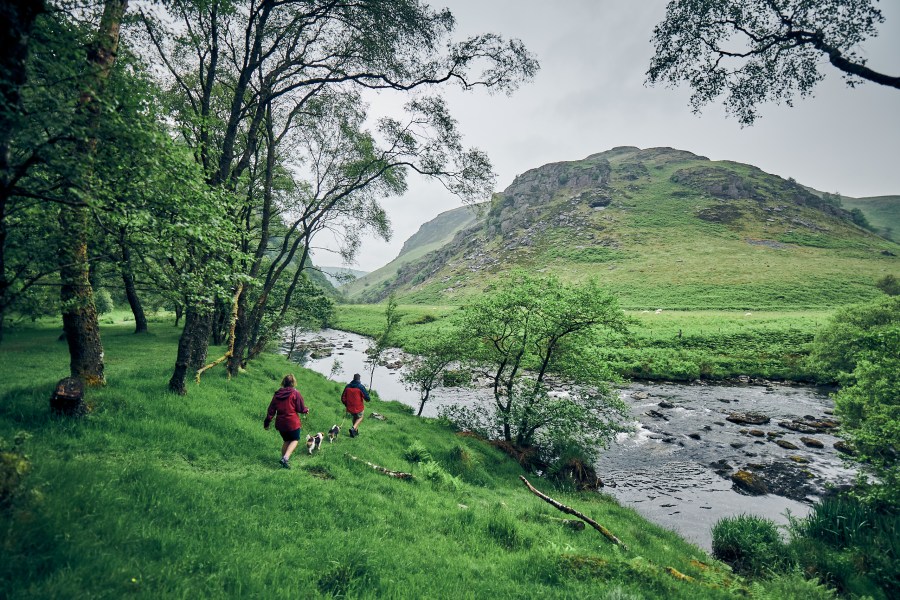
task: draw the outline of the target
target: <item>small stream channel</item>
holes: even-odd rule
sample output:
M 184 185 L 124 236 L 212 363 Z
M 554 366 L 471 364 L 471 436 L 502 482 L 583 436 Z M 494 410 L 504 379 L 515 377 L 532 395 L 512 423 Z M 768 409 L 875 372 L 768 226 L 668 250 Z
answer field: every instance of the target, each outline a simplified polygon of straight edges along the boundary
M 785 525 L 788 513 L 799 518 L 809 513 L 811 503 L 829 487 L 849 484 L 856 472 L 844 466 L 842 455 L 833 447 L 838 438 L 828 432 L 798 433 L 780 426 L 780 422 L 806 418 L 829 419 L 833 404 L 825 391 L 812 387 L 767 383 L 763 385 L 712 385 L 635 382 L 620 389 L 621 398 L 630 406 L 634 422 L 634 433 L 619 435 L 615 444 L 601 454 L 596 470 L 607 486 L 602 490 L 659 525 L 674 530 L 705 549 L 711 549 L 711 527 L 719 519 L 744 513 L 763 516 Z M 334 347 L 330 355 L 294 353 L 304 366 L 337 380 L 350 381 L 353 373 L 361 373 L 364 385 L 370 382 L 365 352 L 370 340 L 357 334 L 328 329 L 303 335 L 301 344 Z M 403 369 L 380 366 L 375 369 L 373 387 L 382 399 L 399 401 L 418 409 L 418 393 L 405 389 L 399 378 Z M 489 399 L 488 389 L 438 389 L 426 405 L 423 416 L 434 417 L 444 404 L 483 402 Z M 728 475 L 739 468 L 770 475 L 776 492 L 754 497 L 736 491 Z M 735 412 L 757 412 L 772 418 L 768 424 L 746 425 L 729 422 L 726 417 Z M 399 350 L 390 350 L 387 363 L 404 362 L 404 354 Z M 821 441 L 822 448 L 808 447 L 800 437 Z M 779 439 L 794 444 L 797 449 L 786 449 L 776 444 Z

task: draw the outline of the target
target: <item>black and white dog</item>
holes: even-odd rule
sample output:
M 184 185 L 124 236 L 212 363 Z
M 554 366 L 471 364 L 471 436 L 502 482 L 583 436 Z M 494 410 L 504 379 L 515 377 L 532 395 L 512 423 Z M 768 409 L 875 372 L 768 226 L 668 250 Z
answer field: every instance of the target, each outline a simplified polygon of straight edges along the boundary
M 312 454 L 314 450 L 319 450 L 324 439 L 324 435 L 322 432 L 318 432 L 315 436 L 308 435 L 306 442 L 309 454 Z
M 340 427 L 336 424 L 328 431 L 329 438 L 329 442 L 332 443 L 338 436 L 340 432 Z

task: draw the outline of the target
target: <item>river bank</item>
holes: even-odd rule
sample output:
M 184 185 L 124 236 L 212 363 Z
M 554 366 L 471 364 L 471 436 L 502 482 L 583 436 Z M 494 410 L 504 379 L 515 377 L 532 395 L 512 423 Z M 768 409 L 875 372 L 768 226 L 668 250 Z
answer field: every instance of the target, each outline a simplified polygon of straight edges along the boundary
M 618 391 L 631 410 L 634 432 L 620 435 L 616 443 L 604 452 L 596 468 L 606 484 L 604 491 L 651 520 L 708 549 L 711 544 L 710 529 L 721 517 L 753 513 L 786 525 L 789 513 L 796 517 L 807 515 L 811 503 L 836 488 L 849 484 L 855 473 L 844 466 L 841 453 L 834 446 L 839 440 L 831 428 L 804 434 L 787 428 L 797 423 L 827 421 L 833 406 L 826 389 L 769 382 L 754 386 L 749 380 L 728 385 L 633 382 Z M 370 378 L 365 352 L 369 342 L 364 336 L 334 329 L 305 335 L 300 341 L 310 351 L 295 356 L 304 366 L 338 380 L 349 381 L 354 373 L 361 373 L 367 385 Z M 373 387 L 382 399 L 398 401 L 418 409 L 418 394 L 405 388 L 399 379 L 408 356 L 394 348 L 372 375 Z M 438 388 L 424 408 L 423 416 L 434 417 L 445 404 L 487 402 L 487 389 Z M 765 415 L 767 422 L 755 425 L 734 422 L 728 418 L 745 413 Z M 749 474 L 763 486 L 754 491 L 740 485 L 742 473 Z M 812 446 L 800 439 L 814 440 Z

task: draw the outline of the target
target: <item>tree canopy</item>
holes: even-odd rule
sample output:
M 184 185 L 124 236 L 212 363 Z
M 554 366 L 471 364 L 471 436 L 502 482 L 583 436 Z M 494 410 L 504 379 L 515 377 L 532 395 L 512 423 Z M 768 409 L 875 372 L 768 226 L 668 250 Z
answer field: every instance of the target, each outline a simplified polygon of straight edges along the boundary
M 885 19 L 873 0 L 674 0 L 668 3 L 665 19 L 655 27 L 652 39 L 655 51 L 647 75 L 647 83 L 688 84 L 692 89 L 691 105 L 695 111 L 723 95 L 727 112 L 737 117 L 742 125 L 750 125 L 759 117 L 759 105 L 765 102 L 792 104 L 795 95 L 806 98 L 825 75 L 821 67 L 823 58 L 840 71 L 851 88 L 865 80 L 900 89 L 900 76 L 891 76 L 869 68 L 860 44 L 878 35 L 878 27 Z

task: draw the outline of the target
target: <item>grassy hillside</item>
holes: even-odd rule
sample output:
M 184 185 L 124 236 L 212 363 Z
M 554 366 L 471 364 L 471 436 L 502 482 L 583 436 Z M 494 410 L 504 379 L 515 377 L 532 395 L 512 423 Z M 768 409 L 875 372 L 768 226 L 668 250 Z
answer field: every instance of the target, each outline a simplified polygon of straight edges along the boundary
M 725 161 L 710 161 L 687 152 L 663 148 L 643 150 L 625 147 L 594 155 L 578 162 L 549 164 L 519 176 L 509 188 L 495 198 L 477 233 L 460 238 L 425 256 L 401 266 L 393 280 L 372 281 L 369 288 L 355 297 L 376 302 L 392 290 L 411 303 L 459 303 L 484 289 L 497 274 L 513 266 L 552 271 L 567 281 L 597 277 L 631 309 L 723 309 L 746 310 L 822 309 L 867 299 L 879 293 L 873 283 L 886 274 L 900 272 L 900 246 L 853 225 L 846 210 L 831 206 L 801 186 L 747 165 Z
M 387 416 L 387 421 L 366 420 L 357 439 L 344 436 L 313 456 L 298 451 L 291 470 L 278 469 L 279 436 L 260 427 L 265 407 L 284 372 L 295 372 L 310 409 L 304 431 L 324 430 L 342 419 L 338 401 L 341 386 L 271 355 L 251 364 L 246 374 L 228 381 L 219 370 L 210 373 L 183 398 L 163 392 L 174 359 L 177 329 L 155 322 L 150 336 L 134 336 L 128 323 L 104 326 L 109 385 L 87 395 L 93 413 L 79 422 L 49 416 L 47 399 L 56 379 L 68 369 L 65 345 L 56 341 L 58 327 L 11 331 L 0 348 L 0 437 L 9 442 L 20 430 L 30 435 L 23 447 L 33 463 L 22 493 L 0 509 L 3 559 L 0 563 L 0 598 L 159 597 L 415 597 L 724 598 L 745 589 L 745 584 L 701 551 L 600 494 L 565 492 L 536 479 L 538 487 L 602 523 L 628 544 L 628 551 L 613 546 L 592 529 L 573 531 L 555 520 L 563 515 L 528 492 L 518 480 L 519 466 L 485 442 L 456 435 L 443 423 L 415 418 L 400 404 L 375 400 L 369 408 Z M 391 479 L 348 457 L 352 455 L 385 467 L 414 473 L 413 481 Z M 761 595 L 776 582 L 752 589 Z
M 344 286 L 341 290 L 349 297 L 359 296 L 370 288 L 377 288 L 393 278 L 401 266 L 418 259 L 450 242 L 456 234 L 476 222 L 478 215 L 477 207 L 464 206 L 440 214 L 430 221 L 422 225 L 418 231 L 406 241 L 397 257 L 386 265 Z
M 884 236 L 896 241 L 900 241 L 900 196 L 892 195 L 890 196 L 867 197 L 861 198 L 841 197 L 842 205 L 848 209 L 859 208 L 873 227 L 877 228 Z

